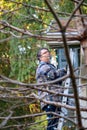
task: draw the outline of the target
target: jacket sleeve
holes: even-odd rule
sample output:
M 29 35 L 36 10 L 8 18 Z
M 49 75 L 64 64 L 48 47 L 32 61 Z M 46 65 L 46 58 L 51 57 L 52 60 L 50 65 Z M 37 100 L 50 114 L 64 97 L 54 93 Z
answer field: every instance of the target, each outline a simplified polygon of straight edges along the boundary
M 67 73 L 65 69 L 60 69 L 58 70 L 57 71 L 57 78 L 64 77 L 62 76 L 66 75 L 66 73 Z

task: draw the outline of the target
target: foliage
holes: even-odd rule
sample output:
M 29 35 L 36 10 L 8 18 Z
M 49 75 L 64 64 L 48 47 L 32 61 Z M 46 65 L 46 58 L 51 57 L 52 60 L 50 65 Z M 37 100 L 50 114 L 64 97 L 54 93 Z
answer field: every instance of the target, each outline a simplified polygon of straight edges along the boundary
M 22 33 L 19 32 L 21 31 L 17 31 L 17 29 L 21 29 L 23 31 L 27 32 L 27 30 L 30 34 L 34 34 L 34 36 L 43 34 L 43 32 L 47 30 L 49 24 L 53 18 L 52 14 L 49 11 L 44 1 L 40 0 L 1 0 L 0 3 L 1 7 L 0 8 L 0 19 L 15 27 L 15 29 L 13 30 L 7 26 L 7 25 L 3 27 L 4 26 L 0 25 L 1 32 L 0 39 L 1 44 L 0 45 L 0 74 L 2 74 L 17 80 L 24 82 L 32 83 L 36 82 L 35 79 L 35 72 L 37 64 L 36 55 L 38 48 L 43 46 L 47 46 L 45 41 L 43 41 L 38 38 L 36 39 L 35 37 L 31 36 L 27 36 Z M 0 112 L 1 116 L 8 116 L 9 114 L 8 110 L 10 109 L 14 111 L 14 112 L 13 116 L 17 116 L 32 114 L 40 111 L 39 107 L 36 106 L 39 104 L 33 104 L 31 98 L 30 102 L 25 100 L 26 99 L 21 100 L 21 99 L 16 100 L 15 97 L 19 96 L 20 98 L 20 92 L 18 92 L 17 95 L 13 95 L 15 100 L 9 99 L 10 98 L 4 100 L 0 100 Z M 40 130 L 44 130 L 46 125 L 47 125 L 47 121 L 43 121 L 46 119 L 46 116 L 42 116 L 39 118 L 27 118 L 15 120 L 8 121 L 7 125 L 21 124 L 25 124 L 27 128 L 27 124 L 32 123 L 32 120 L 35 121 L 36 125 L 29 128 L 30 130 L 34 130 L 36 129 Z M 74 7 L 74 3 L 69 0 L 59 0 L 61 1 L 55 0 L 50 0 L 51 4 L 56 11 L 61 11 L 64 13 L 68 12 L 70 13 L 73 11 Z M 9 87 L 4 96 L 1 90 L 0 91 L 1 96 L 5 97 L 7 96 L 8 98 L 8 92 L 10 91 L 12 95 L 13 92 Z M 15 88 L 16 92 L 17 86 L 12 84 L 4 84 L 3 86 L 5 87 L 9 86 L 10 87 Z M 82 6 L 83 12 L 87 13 L 87 8 L 86 6 Z M 29 98 L 30 90 L 28 94 L 28 92 L 26 92 L 28 98 Z M 63 129 L 69 129 L 68 127 L 64 126 Z M 87 2 L 87 0 L 84 1 Z
M 35 79 L 34 80 L 35 68 L 34 70 L 36 63 L 35 64 L 36 57 L 34 55 L 36 55 L 35 50 L 34 53 L 33 51 L 34 49 L 34 44 L 33 47 L 28 39 L 25 40 L 25 39 L 18 41 L 20 40 L 14 39 L 15 40 L 11 41 L 10 48 L 10 54 L 11 70 L 10 77 L 14 77 L 14 79 L 16 75 L 16 78 L 20 81 L 24 81 L 28 82 L 30 81 L 34 81 Z M 14 41 L 15 43 L 15 49 L 14 46 Z M 32 51 L 33 53 L 32 55 Z
M 84 6 L 81 6 L 82 9 L 82 13 L 87 14 L 87 5 L 83 5 Z M 85 0 L 83 1 L 87 4 L 87 0 Z
M 8 76 L 10 72 L 10 67 L 9 54 L 8 55 L 10 46 L 8 43 L 9 42 L 2 42 L 4 43 L 0 43 L 0 74 L 6 74 L 4 75 Z M 6 38 L 6 36 L 1 34 L 0 35 L 0 39 Z
M 45 130 L 47 125 L 46 115 L 42 115 L 44 116 L 36 117 L 35 120 L 36 125 L 30 127 L 29 130 Z M 37 126 L 37 124 L 38 124 L 38 125 Z
M 40 112 L 40 108 L 39 104 L 35 103 L 32 104 L 32 102 L 29 106 L 30 112 L 33 113 L 39 113 Z
M 27 115 L 31 113 L 30 112 L 28 106 L 29 105 L 24 105 L 26 101 L 24 100 L 23 99 L 21 103 L 21 100 L 17 102 L 16 100 L 9 100 L 7 104 L 6 100 L 0 100 L 0 115 L 2 112 L 2 116 L 5 117 L 9 115 L 9 109 L 12 110 L 10 109 L 14 109 L 14 114 L 12 115 L 16 117 L 17 116 Z M 19 124 L 20 121 L 20 125 L 23 124 L 28 124 L 26 123 L 31 122 L 34 120 L 31 118 L 22 118 L 20 119 L 16 119 L 18 120 L 13 119 L 8 121 L 8 124 L 4 127 L 6 127 L 6 130 L 8 130 L 10 129 L 6 126 L 10 125 L 10 126 L 14 125 Z M 0 124 L 2 121 L 4 120 L 0 120 Z M 12 105 L 13 108 L 11 108 Z M 16 128 L 13 129 L 16 130 Z M 13 104 L 14 102 L 14 106 Z
M 11 28 L 10 30 L 7 26 L 5 29 L 5 33 L 3 33 L 0 35 L 0 39 L 7 39 L 3 41 L 2 40 L 2 44 L 0 44 L 0 61 L 1 59 L 0 66 L 0 72 L 1 74 L 14 79 L 24 82 L 31 82 L 29 83 L 35 82 L 35 78 L 36 64 L 36 56 L 37 50 L 39 46 L 44 46 L 45 42 L 43 41 L 39 41 L 36 39 L 32 37 L 31 38 L 21 34 L 15 30 L 12 32 L 14 36 L 14 38 L 11 34 Z M 9 1 L 11 0 L 1 0 L 0 2 L 1 6 L 0 19 L 1 19 L 18 28 L 26 30 L 26 29 L 32 33 L 36 35 L 41 33 L 43 29 L 46 29 L 51 20 L 50 16 L 52 15 L 50 14 L 49 14 L 43 11 L 44 10 L 39 10 L 38 7 L 40 8 L 44 8 L 45 7 L 45 3 L 42 1 L 34 0 L 36 1 L 30 0 L 17 0 L 14 2 Z M 14 106 L 15 107 L 13 116 L 19 116 L 32 113 L 31 108 L 32 108 L 32 104 L 22 105 L 26 103 L 25 102 L 23 99 L 22 102 L 18 100 L 18 103 L 15 102 L 10 100 L 8 103 L 6 100 L 6 102 L 2 100 L 1 102 L 0 100 L 0 109 L 2 110 L 3 107 L 3 112 L 6 111 L 2 116 L 6 116 L 10 113 L 7 112 L 11 106 L 15 105 L 18 105 L 18 107 Z M 7 125 L 14 125 L 20 122 L 20 124 L 27 124 L 35 120 L 32 118 L 31 117 L 27 119 L 9 120 Z M 8 85 L 12 87 L 16 87 L 18 86 L 12 85 Z M 36 10 L 34 7 L 35 6 L 36 7 L 37 6 Z M 41 123 L 41 127 L 43 124 L 44 123 Z M 39 107 L 37 111 L 39 112 Z M 6 130 L 8 129 L 10 128 L 6 128 Z M 2 112 L 2 111 L 0 112 L 1 114 Z
M 72 1 L 68 0 L 61 0 L 59 3 L 59 10 L 65 13 L 71 13 L 73 11 L 74 7 L 74 3 Z
M 27 1 L 27 0 L 25 1 L 21 0 L 20 2 L 17 0 L 14 2 L 7 1 L 3 0 L 1 0 L 1 6 L 2 10 L 6 10 L 7 11 L 6 16 L 2 11 L 1 15 L 1 19 L 6 21 L 14 26 L 15 26 L 22 29 L 27 29 L 31 32 L 35 34 L 40 34 L 42 29 L 45 28 L 47 28 L 47 25 L 44 23 L 48 22 L 49 23 L 51 19 L 50 18 L 51 15 L 50 15 L 42 10 L 39 10 L 38 7 L 40 8 L 44 8 L 45 7 L 45 3 L 41 1 L 36 0 L 36 1 L 31 0 Z M 33 38 L 30 38 L 23 36 L 25 38 L 21 39 L 13 38 L 11 37 L 10 41 L 7 42 L 6 47 L 8 51 L 7 53 L 10 63 L 10 65 L 11 71 L 8 66 L 8 71 L 10 71 L 10 75 L 9 73 L 8 76 L 9 76 L 20 81 L 29 82 L 34 82 L 35 80 L 36 60 L 36 54 L 39 43 L 43 45 L 41 46 L 44 46 L 44 42 L 37 42 L 39 41 Z M 13 31 L 13 34 L 20 37 L 21 35 L 17 31 Z M 7 38 L 11 36 L 10 34 L 8 35 L 2 34 L 2 40 L 5 36 Z M 10 32 L 9 28 L 6 28 L 5 30 Z M 35 5 L 36 9 L 34 7 Z

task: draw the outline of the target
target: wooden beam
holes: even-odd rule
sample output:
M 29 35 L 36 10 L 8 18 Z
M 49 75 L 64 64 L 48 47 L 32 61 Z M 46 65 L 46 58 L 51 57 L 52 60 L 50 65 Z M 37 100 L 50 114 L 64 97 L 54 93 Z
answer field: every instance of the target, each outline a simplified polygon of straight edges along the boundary
M 50 41 L 46 43 L 51 47 L 49 48 L 57 48 L 64 47 L 64 43 L 61 41 L 62 42 L 54 41 Z M 72 46 L 76 47 L 76 46 L 80 45 L 80 41 L 67 41 L 67 44 L 70 48 Z

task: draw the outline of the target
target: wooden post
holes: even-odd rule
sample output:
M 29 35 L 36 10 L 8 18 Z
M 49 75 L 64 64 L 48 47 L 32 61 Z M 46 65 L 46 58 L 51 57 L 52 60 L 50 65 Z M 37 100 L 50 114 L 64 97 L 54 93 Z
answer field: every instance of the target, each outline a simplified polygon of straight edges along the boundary
M 81 63 L 82 65 L 85 64 L 87 65 L 87 39 L 84 39 L 81 43 L 82 50 L 81 57 Z M 85 67 L 81 69 L 81 76 L 87 76 L 87 66 L 85 66 Z M 83 79 L 82 80 L 81 79 L 82 83 L 87 83 L 87 80 Z M 86 96 L 87 96 L 87 95 L 86 94 Z
M 77 31 L 78 29 L 79 34 L 81 34 L 81 38 L 82 38 L 80 45 L 81 45 L 81 53 L 80 57 L 81 61 L 80 59 L 80 65 L 82 65 L 87 64 L 87 39 L 85 35 L 87 35 L 86 32 L 86 27 L 85 22 L 83 17 L 83 19 L 79 17 L 79 18 L 76 19 Z M 80 92 L 79 95 L 81 96 L 85 96 L 86 98 L 87 94 L 87 87 L 82 87 L 79 92 Z M 87 67 L 85 67 L 80 70 L 80 75 L 83 76 L 87 75 Z M 87 107 L 87 105 L 86 101 L 81 100 L 80 103 L 81 106 L 83 107 Z M 84 120 L 83 118 L 82 122 L 84 127 L 87 127 L 87 120 Z M 87 80 L 81 79 L 80 82 L 82 84 L 87 83 Z M 83 117 L 87 117 L 87 112 L 81 112 L 81 113 Z M 76 13 L 77 15 L 81 15 L 81 10 L 79 9 Z

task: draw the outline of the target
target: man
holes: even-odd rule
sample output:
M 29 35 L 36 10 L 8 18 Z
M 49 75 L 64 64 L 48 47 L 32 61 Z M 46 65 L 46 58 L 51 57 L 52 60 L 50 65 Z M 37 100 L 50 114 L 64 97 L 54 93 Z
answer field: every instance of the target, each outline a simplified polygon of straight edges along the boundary
M 38 83 L 46 82 L 47 81 L 51 81 L 63 76 L 66 74 L 66 71 L 63 69 L 59 71 L 57 69 L 54 65 L 50 63 L 51 55 L 50 56 L 50 51 L 46 48 L 42 48 L 38 51 L 37 55 L 38 61 L 39 59 L 39 64 L 37 69 L 36 72 L 36 78 Z M 39 91 L 38 93 L 39 97 L 43 98 L 48 101 L 55 101 L 57 102 L 61 100 L 61 97 L 54 95 L 50 94 L 46 92 Z M 51 118 L 54 116 L 51 114 L 47 114 L 48 119 L 48 123 L 47 130 L 55 130 L 56 127 L 57 129 L 58 118 Z M 57 108 L 57 107 L 53 105 L 49 105 L 42 102 L 41 103 L 41 109 L 47 112 L 54 112 L 58 111 L 56 112 L 60 111 L 60 107 Z M 53 85 L 45 87 L 47 86 L 45 86 L 43 87 L 49 90 L 54 90 L 55 92 L 59 92 L 60 94 L 61 90 L 58 89 L 57 84 L 60 85 L 61 83 L 62 82 L 57 82 L 59 83 L 55 84 L 55 86 Z

